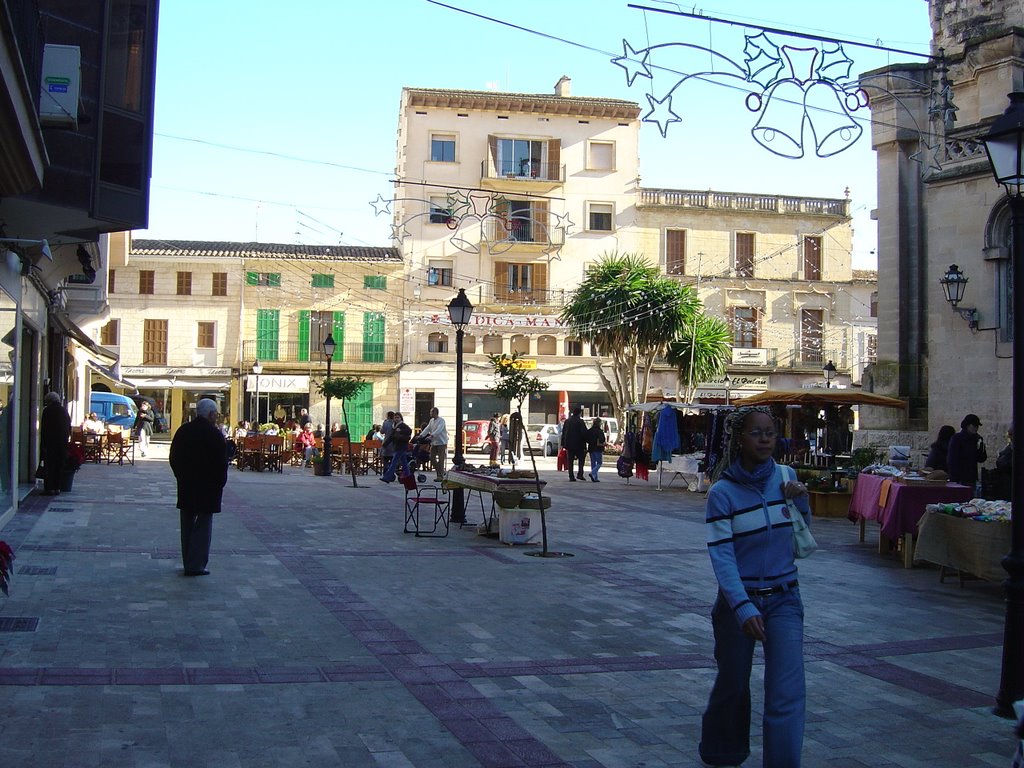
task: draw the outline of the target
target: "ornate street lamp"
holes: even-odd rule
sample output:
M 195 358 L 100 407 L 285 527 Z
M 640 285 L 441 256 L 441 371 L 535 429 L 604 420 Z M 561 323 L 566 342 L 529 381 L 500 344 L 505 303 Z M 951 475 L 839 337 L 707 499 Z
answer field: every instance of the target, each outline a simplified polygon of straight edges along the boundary
M 996 698 L 995 713 L 1005 717 L 1014 717 L 1012 703 L 1024 697 L 1024 654 L 1020 651 L 1024 645 L 1024 467 L 1015 450 L 1013 461 L 1012 498 L 1018 506 L 1011 518 L 1011 550 L 1001 562 L 1009 577 L 1004 583 L 1006 598 L 1006 608 L 1000 686 Z M 1024 294 L 1024 153 L 1024 92 L 1009 93 L 1010 106 L 992 125 L 988 134 L 983 140 L 995 180 L 1005 188 L 1012 217 L 1012 293 L 1015 305 Z M 1018 304 L 1013 313 L 1012 420 L 1015 435 L 1019 435 L 1024 427 L 1024 312 Z
M 724 378 L 725 392 L 725 405 L 728 406 L 730 399 L 730 393 L 732 382 L 732 378 L 727 372 Z
M 457 295 L 448 305 L 449 318 L 456 331 L 456 390 L 455 451 L 453 459 L 453 467 L 457 469 L 464 463 L 463 408 L 463 350 L 464 330 L 470 321 L 473 311 L 473 306 L 465 293 L 465 289 L 460 288 Z M 465 523 L 465 514 L 464 491 L 460 486 L 453 490 L 451 522 Z
M 252 367 L 252 371 L 256 378 L 255 383 L 255 398 L 254 421 L 256 425 L 256 431 L 258 435 L 260 422 L 259 415 L 259 377 L 262 372 L 263 366 L 257 358 Z
M 972 331 L 977 330 L 978 326 L 977 308 L 966 308 L 957 306 L 963 299 L 968 279 L 957 264 L 951 264 L 944 276 L 939 280 L 946 300 L 950 303 L 954 311 L 967 321 Z
M 330 394 L 326 394 L 326 413 L 325 417 L 326 429 L 324 437 L 324 475 L 329 477 L 332 473 L 331 442 L 331 416 L 330 412 L 331 398 Z M 333 355 L 336 348 L 336 343 L 331 333 L 322 341 L 322 350 L 327 360 L 327 379 L 331 379 L 331 367 Z
M 830 388 L 832 380 L 834 379 L 837 373 L 837 369 L 833 361 L 829 360 L 822 370 L 826 385 L 826 388 Z

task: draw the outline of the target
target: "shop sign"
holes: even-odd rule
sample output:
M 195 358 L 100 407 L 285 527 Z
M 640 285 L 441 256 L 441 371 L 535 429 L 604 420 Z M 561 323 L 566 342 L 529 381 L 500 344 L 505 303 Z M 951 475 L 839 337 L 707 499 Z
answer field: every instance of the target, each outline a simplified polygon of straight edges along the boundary
M 732 350 L 732 364 L 737 365 L 753 365 L 766 366 L 768 361 L 767 349 L 749 348 L 734 348 Z
M 757 376 L 735 375 L 730 374 L 731 382 L 729 387 L 730 391 L 738 391 L 742 389 L 756 391 L 766 391 L 768 388 L 768 376 Z M 698 387 L 722 393 L 726 388 L 724 377 L 706 382 L 702 382 Z
M 562 329 L 566 327 L 556 315 L 519 315 L 474 313 L 467 328 L 509 328 Z M 451 326 L 450 319 L 446 313 L 422 314 L 413 320 L 419 324 Z
M 296 393 L 302 393 L 309 394 L 310 388 L 310 377 L 306 375 L 276 375 L 263 374 L 258 377 L 250 373 L 246 378 L 246 390 L 254 392 L 258 389 L 259 392 Z
M 518 358 L 514 361 L 508 360 L 507 364 L 512 364 L 513 367 L 520 370 L 533 370 L 537 369 L 537 360 L 535 359 Z
M 161 377 L 165 378 L 176 376 L 189 377 L 222 376 L 230 376 L 232 372 L 230 368 L 179 367 L 123 366 L 121 370 L 121 376 Z

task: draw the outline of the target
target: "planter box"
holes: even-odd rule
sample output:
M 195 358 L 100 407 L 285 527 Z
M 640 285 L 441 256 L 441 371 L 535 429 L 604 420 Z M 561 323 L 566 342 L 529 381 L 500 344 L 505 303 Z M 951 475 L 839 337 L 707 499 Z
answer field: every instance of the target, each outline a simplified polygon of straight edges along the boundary
M 60 492 L 70 492 L 73 488 L 73 482 L 76 472 L 77 471 L 64 471 L 61 476 L 60 487 Z

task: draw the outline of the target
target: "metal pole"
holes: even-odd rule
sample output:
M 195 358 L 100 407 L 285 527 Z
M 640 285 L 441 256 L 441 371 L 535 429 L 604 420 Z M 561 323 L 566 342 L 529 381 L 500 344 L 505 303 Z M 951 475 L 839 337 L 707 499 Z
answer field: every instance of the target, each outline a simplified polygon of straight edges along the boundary
M 255 415 L 254 413 L 255 431 L 258 436 L 259 434 L 259 427 L 260 423 L 259 414 L 259 373 L 256 374 L 255 397 Z
M 996 697 L 995 713 L 1005 717 L 1014 717 L 1012 703 L 1024 697 L 1024 464 L 1014 444 L 1013 459 L 1012 500 L 1015 507 L 1011 521 L 1011 550 L 1001 562 L 1009 576 L 1005 581 L 1006 607 L 1000 687 Z M 1012 416 L 1015 442 L 1024 427 L 1024 299 L 1024 199 L 1010 194 L 1009 201 L 1012 217 L 1012 269 L 1013 311 Z
M 331 444 L 331 413 L 330 409 L 331 401 L 331 397 L 329 393 L 326 396 L 326 404 L 324 446 L 324 475 L 329 477 L 332 473 Z M 332 355 L 327 356 L 327 379 L 330 380 L 331 374 Z
M 456 407 L 455 430 L 455 451 L 453 459 L 453 466 L 456 470 L 464 463 L 463 426 L 463 346 L 464 330 L 461 326 L 456 329 L 456 394 L 455 403 Z M 452 507 L 450 515 L 451 523 L 465 523 L 465 506 L 464 491 L 462 487 L 457 487 L 452 490 Z

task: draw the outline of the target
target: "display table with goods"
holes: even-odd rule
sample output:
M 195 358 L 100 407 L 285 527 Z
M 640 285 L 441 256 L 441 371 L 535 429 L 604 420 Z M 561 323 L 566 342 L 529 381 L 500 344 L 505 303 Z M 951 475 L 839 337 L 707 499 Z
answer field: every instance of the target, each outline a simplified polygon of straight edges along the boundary
M 1003 581 L 1008 575 L 1000 563 L 1011 550 L 1011 503 L 1006 501 L 989 501 L 975 498 L 963 504 L 930 504 L 920 521 L 914 560 L 930 562 L 940 566 L 940 581 L 944 580 L 946 568 L 959 572 L 961 585 L 964 573 L 989 581 Z
M 842 472 L 814 472 L 809 474 L 804 471 L 799 471 L 798 476 L 807 486 L 809 497 L 809 504 L 812 516 L 822 518 L 843 518 L 847 516 L 851 497 L 850 484 Z
M 526 543 L 512 539 L 525 536 L 532 540 L 533 517 L 539 526 L 539 503 L 532 516 L 523 506 L 524 501 L 528 506 L 530 497 L 537 503 L 536 493 L 539 485 L 542 490 L 546 485 L 546 481 L 538 480 L 532 470 L 509 470 L 500 468 L 464 466 L 460 469 L 447 471 L 443 486 L 448 489 L 460 487 L 470 491 L 466 495 L 463 516 L 465 520 L 474 491 L 478 499 L 482 516 L 478 529 L 482 534 L 491 535 L 494 523 L 497 519 L 499 535 L 502 527 L 499 513 L 505 511 L 513 514 L 507 516 L 510 543 Z M 488 510 L 482 497 L 483 492 L 491 495 L 491 504 Z M 513 519 L 515 514 L 519 514 L 520 520 L 515 526 L 513 537 Z M 525 517 L 530 518 L 524 533 L 522 521 Z M 545 507 L 550 507 L 550 499 L 544 498 Z
M 865 541 L 865 524 L 869 519 L 879 523 L 879 552 L 883 554 L 895 549 L 901 552 L 904 567 L 911 568 L 913 556 L 913 538 L 917 532 L 919 520 L 923 517 L 928 504 L 966 502 L 973 496 L 973 488 L 903 472 L 887 465 L 875 465 L 860 473 L 849 502 L 848 519 L 859 523 L 859 541 Z

